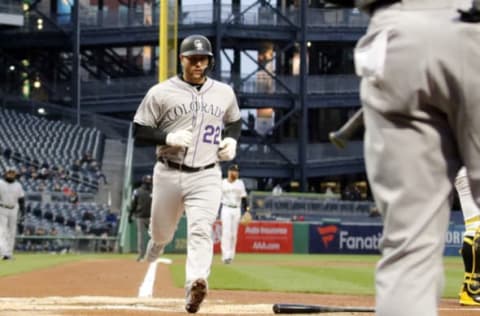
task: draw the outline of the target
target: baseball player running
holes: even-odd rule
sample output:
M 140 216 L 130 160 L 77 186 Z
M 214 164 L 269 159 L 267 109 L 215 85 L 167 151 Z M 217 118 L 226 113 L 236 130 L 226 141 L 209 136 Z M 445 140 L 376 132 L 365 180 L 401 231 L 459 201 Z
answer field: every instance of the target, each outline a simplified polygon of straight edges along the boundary
M 480 305 L 480 210 L 474 202 L 470 188 L 465 167 L 462 167 L 457 175 L 455 182 L 455 187 L 459 196 L 465 224 L 465 231 L 462 249 L 461 250 L 465 270 L 464 275 L 464 279 L 459 296 L 459 301 L 461 305 Z
M 20 183 L 16 181 L 16 169 L 12 167 L 7 167 L 4 174 L 4 179 L 0 179 L 0 253 L 3 260 L 11 260 L 13 257 L 18 215 L 19 211 L 23 214 L 24 210 L 24 198 L 25 194 Z
M 182 68 L 182 73 L 152 87 L 145 96 L 134 117 L 135 139 L 157 145 L 156 155 L 158 160 L 154 167 L 153 180 L 152 210 L 150 228 L 151 239 L 147 247 L 146 260 L 153 263 L 162 252 L 164 248 L 172 239 L 180 218 L 185 210 L 187 221 L 187 250 L 185 287 L 186 291 L 186 310 L 190 313 L 196 313 L 207 293 L 207 282 L 213 257 L 213 225 L 219 210 L 221 194 L 221 171 L 217 161 L 229 161 L 235 157 L 237 142 L 241 129 L 241 119 L 236 97 L 231 87 L 207 76 L 206 72 L 212 67 L 214 62 L 211 44 L 205 36 L 193 35 L 184 39 L 180 46 L 180 61 Z
M 241 217 L 241 209 L 246 210 L 247 200 L 246 202 L 247 193 L 243 181 L 239 179 L 239 170 L 238 165 L 234 164 L 228 168 L 228 177 L 222 181 L 222 207 L 221 211 L 222 231 L 221 243 L 222 259 L 225 264 L 229 264 L 234 260 L 237 238 L 238 227 Z

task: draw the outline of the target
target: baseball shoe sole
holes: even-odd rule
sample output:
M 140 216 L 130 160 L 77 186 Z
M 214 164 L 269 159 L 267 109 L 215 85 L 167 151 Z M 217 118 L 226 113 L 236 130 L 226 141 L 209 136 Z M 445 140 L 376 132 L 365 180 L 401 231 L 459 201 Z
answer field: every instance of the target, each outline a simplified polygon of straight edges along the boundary
M 206 280 L 202 279 L 196 279 L 192 284 L 188 292 L 187 297 L 187 302 L 185 308 L 188 313 L 196 313 L 199 309 L 200 306 L 207 294 L 207 285 Z
M 460 293 L 459 298 L 459 304 L 465 306 L 480 306 L 480 295 L 478 294 L 471 295 L 467 290 L 463 287 Z

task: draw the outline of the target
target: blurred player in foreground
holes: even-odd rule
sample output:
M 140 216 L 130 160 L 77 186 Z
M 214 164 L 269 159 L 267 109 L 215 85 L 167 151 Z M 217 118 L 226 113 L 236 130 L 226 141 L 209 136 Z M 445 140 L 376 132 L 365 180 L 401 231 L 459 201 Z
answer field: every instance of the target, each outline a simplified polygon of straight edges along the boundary
M 465 165 L 474 201 L 480 203 L 480 91 L 480 25 L 473 22 L 480 22 L 480 1 L 451 0 L 328 0 L 332 2 L 357 7 L 371 15 L 367 32 L 357 43 L 354 53 L 356 73 L 362 77 L 360 92 L 365 124 L 365 158 L 367 174 L 378 209 L 383 216 L 383 235 L 380 245 L 382 256 L 376 268 L 376 314 L 380 316 L 435 316 L 444 284 L 443 265 L 444 237 L 448 227 L 454 179 L 461 166 Z

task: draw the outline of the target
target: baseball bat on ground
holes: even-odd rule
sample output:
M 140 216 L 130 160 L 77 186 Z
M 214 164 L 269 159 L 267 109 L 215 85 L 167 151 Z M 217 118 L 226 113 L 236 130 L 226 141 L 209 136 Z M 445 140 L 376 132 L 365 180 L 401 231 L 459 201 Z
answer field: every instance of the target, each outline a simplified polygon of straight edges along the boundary
M 318 305 L 296 304 L 273 304 L 273 312 L 276 314 L 303 314 L 320 313 L 351 312 L 363 312 L 374 313 L 376 309 L 368 307 L 354 307 L 332 306 Z
M 335 131 L 329 133 L 329 139 L 336 147 L 341 149 L 345 148 L 349 140 L 353 135 L 363 124 L 363 110 L 361 107 L 339 130 Z

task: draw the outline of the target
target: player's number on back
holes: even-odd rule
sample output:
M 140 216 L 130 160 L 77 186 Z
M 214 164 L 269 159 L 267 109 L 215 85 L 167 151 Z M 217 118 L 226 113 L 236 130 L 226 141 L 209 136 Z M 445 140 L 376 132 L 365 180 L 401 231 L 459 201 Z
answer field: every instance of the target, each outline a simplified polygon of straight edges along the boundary
M 206 128 L 205 129 L 203 138 L 203 142 L 207 143 L 212 144 L 212 143 L 218 145 L 219 143 L 219 139 L 221 130 L 219 126 L 208 125 L 204 127 Z

